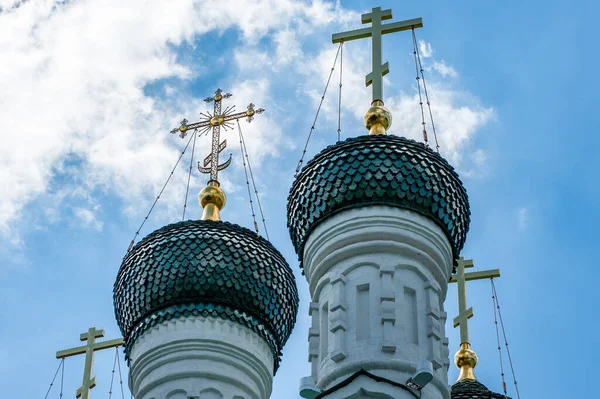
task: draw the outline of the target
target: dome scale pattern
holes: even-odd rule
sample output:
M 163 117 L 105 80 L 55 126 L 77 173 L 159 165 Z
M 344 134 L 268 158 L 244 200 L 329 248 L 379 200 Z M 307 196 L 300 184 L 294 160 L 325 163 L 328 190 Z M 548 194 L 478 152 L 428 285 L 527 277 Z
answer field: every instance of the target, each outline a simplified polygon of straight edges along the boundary
M 266 240 L 246 228 L 222 221 L 198 220 L 181 222 L 166 226 L 148 235 L 135 246 L 123 261 L 114 286 L 114 302 L 116 318 L 124 337 L 126 355 L 139 335 L 153 326 L 180 316 L 211 316 L 235 321 L 251 329 L 265 339 L 272 349 L 275 360 L 275 371 L 278 366 L 282 349 L 292 330 L 297 315 L 298 295 L 294 277 L 290 267 L 280 253 Z
M 464 380 L 456 383 L 452 385 L 451 394 L 451 399 L 510 399 L 510 398 L 502 394 L 495 393 L 491 391 L 486 387 L 478 381 L 474 380 Z
M 444 158 L 416 141 L 393 135 L 365 135 L 348 139 L 327 147 L 306 164 L 295 181 L 290 191 L 287 208 L 288 226 L 292 241 L 301 262 L 303 255 L 304 243 L 313 229 L 329 217 L 343 210 L 372 205 L 387 205 L 415 211 L 431 219 L 441 227 L 452 246 L 455 260 L 464 244 L 470 221 L 470 212 L 467 194 L 457 174 Z

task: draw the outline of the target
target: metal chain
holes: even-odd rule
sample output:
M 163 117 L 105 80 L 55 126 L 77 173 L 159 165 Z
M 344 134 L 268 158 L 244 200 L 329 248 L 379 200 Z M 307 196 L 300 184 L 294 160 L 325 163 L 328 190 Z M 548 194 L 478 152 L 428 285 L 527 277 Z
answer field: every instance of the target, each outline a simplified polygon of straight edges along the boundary
M 116 364 L 118 356 L 118 347 L 116 347 L 115 350 L 116 350 L 111 377 L 111 380 L 109 390 L 109 397 L 107 398 L 111 399 L 112 395 L 112 391 L 114 378 L 116 368 Z
M 420 54 L 417 44 L 416 36 L 414 28 L 412 30 L 413 40 L 415 44 L 416 53 L 418 61 L 421 77 L 423 81 L 423 86 L 427 104 L 433 132 L 436 145 L 436 150 L 439 154 L 439 148 L 440 148 L 438 140 L 434 121 L 431 108 L 431 104 L 429 99 L 428 92 L 424 75 L 424 72 L 421 61 Z
M 242 142 L 243 147 L 245 155 L 246 161 L 248 164 L 248 168 L 253 187 L 260 213 L 267 240 L 270 240 L 262 207 L 256 185 L 252 170 L 244 137 L 243 136 L 239 122 L 237 119 L 238 128 Z
M 148 213 L 139 227 L 130 243 L 125 256 L 129 253 L 133 246 L 135 242 L 135 240 L 138 236 L 141 230 L 148 219 L 156 204 L 160 198 L 171 178 L 178 165 L 186 151 L 191 141 L 195 135 L 191 136 L 186 145 L 180 155 L 174 167 L 170 173 L 162 188 L 159 193 L 151 207 Z
M 185 219 L 185 215 L 187 206 L 188 195 L 193 164 L 194 159 L 194 155 L 196 143 L 197 133 L 197 129 L 195 129 L 193 133 L 194 137 L 192 148 L 189 170 L 186 188 L 185 199 L 183 209 L 182 221 L 186 220 Z
M 498 314 L 505 344 L 510 366 L 515 388 L 518 399 L 520 399 L 520 395 L 515 374 L 514 368 L 509 348 L 507 340 L 499 303 L 497 292 L 492 278 L 491 282 L 493 295 L 495 296 L 496 307 Z
M 334 63 L 331 69 L 324 91 L 322 96 L 312 125 L 309 131 L 308 137 L 302 153 L 302 155 L 298 163 L 295 171 L 294 178 L 298 176 L 306 153 L 309 142 L 315 127 L 316 122 L 318 118 L 326 93 L 328 89 L 335 66 L 343 44 L 343 40 L 339 45 L 335 58 Z
M 413 52 L 415 64 L 416 75 L 416 79 L 418 88 L 419 102 L 421 112 L 422 120 L 421 125 L 422 123 L 422 128 L 423 138 L 427 147 L 428 145 L 428 138 L 426 130 L 426 123 L 424 117 L 424 110 L 421 91 L 420 77 L 419 72 L 417 56 L 417 43 L 414 28 L 412 29 L 413 47 Z
M 259 230 L 258 225 L 256 220 L 256 216 L 252 199 L 251 194 L 249 178 L 244 155 L 245 154 L 244 149 L 242 138 L 241 129 L 238 122 L 239 140 L 240 146 L 245 175 L 247 187 L 248 195 L 251 210 L 255 231 L 259 235 Z
M 342 91 L 342 87 L 343 65 L 343 42 L 341 42 L 340 47 L 340 73 L 339 88 L 338 111 L 338 120 L 337 139 L 338 143 L 341 139 L 341 109 Z
M 64 358 L 62 358 L 60 363 L 51 382 L 47 392 L 44 399 L 47 399 L 51 389 L 52 389 L 54 382 L 61 368 L 64 363 Z M 62 387 L 61 389 L 61 394 L 62 392 Z
M 494 316 L 494 321 L 497 339 L 497 343 L 498 347 L 497 347 L 499 354 L 499 359 L 501 375 L 502 385 L 505 398 L 507 397 L 507 389 L 505 379 L 505 375 L 503 367 L 503 360 L 501 346 L 500 342 L 499 329 L 497 318 L 497 305 L 496 298 L 493 287 L 493 278 L 490 279 L 492 286 L 492 296 Z

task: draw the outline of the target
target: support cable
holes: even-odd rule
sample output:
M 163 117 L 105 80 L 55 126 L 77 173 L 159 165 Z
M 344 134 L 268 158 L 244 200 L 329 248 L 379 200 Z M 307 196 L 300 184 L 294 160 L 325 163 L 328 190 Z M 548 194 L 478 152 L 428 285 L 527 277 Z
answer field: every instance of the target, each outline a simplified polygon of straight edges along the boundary
M 517 396 L 518 399 L 520 399 L 520 395 L 516 378 L 513 364 L 508 344 L 507 339 L 500 308 L 497 292 L 492 278 L 491 282 L 493 295 L 495 296 L 496 309 L 498 313 L 499 318 L 505 345 L 506 346 L 507 356 L 508 357 L 512 375 Z
M 248 168 L 253 187 L 260 213 L 267 240 L 270 240 L 262 207 L 256 185 L 253 173 L 251 166 L 246 145 L 245 140 L 242 133 L 238 118 L 237 122 L 239 131 L 242 141 L 244 151 L 246 160 L 248 164 Z
M 339 87 L 338 110 L 338 118 L 337 141 L 341 141 L 341 111 L 342 91 L 342 87 L 343 65 L 343 42 L 341 42 L 340 47 L 340 72 Z
M 113 362 L 113 366 L 112 370 L 111 379 L 109 390 L 109 397 L 107 398 L 111 399 L 112 395 L 112 391 L 115 373 L 116 368 L 116 364 L 118 356 L 118 347 L 116 347 L 115 350 L 116 350 L 115 357 Z
M 129 253 L 133 246 L 135 242 L 135 240 L 138 236 L 141 230 L 148 219 L 156 204 L 160 198 L 171 178 L 178 165 L 186 151 L 191 141 L 195 135 L 191 136 L 183 150 L 180 155 L 174 167 L 170 173 L 158 195 L 154 201 L 148 213 L 139 227 L 130 243 L 125 256 Z
M 249 200 L 255 231 L 259 235 L 259 230 L 256 218 L 250 187 L 249 177 L 246 165 L 245 154 L 242 138 L 241 130 L 238 122 L 239 140 L 242 157 L 243 164 L 245 175 Z
M 122 396 L 122 399 L 124 399 L 123 380 L 121 370 L 120 362 L 120 358 L 121 357 L 117 356 L 117 362 L 119 374 L 120 383 L 120 387 Z M 116 347 L 118 353 L 118 346 L 117 348 Z
M 62 358 L 60 363 L 51 382 L 47 392 L 44 398 L 45 399 L 47 399 L 50 392 L 52 388 L 59 371 L 61 371 L 60 370 L 64 363 L 64 358 Z M 61 390 L 62 392 L 62 389 Z
M 60 391 L 59 398 L 62 399 L 63 395 L 64 381 L 64 358 L 63 358 L 61 370 L 61 386 Z
M 434 135 L 434 139 L 436 144 L 436 150 L 439 154 L 439 148 L 440 148 L 437 136 L 435 125 L 433 118 L 431 107 L 430 98 L 429 100 L 428 92 L 424 75 L 424 72 L 421 61 L 420 54 L 417 43 L 416 36 L 414 28 L 412 30 L 413 39 L 415 46 L 419 67 L 420 72 L 423 82 L 424 91 L 428 108 L 432 129 Z
M 426 146 L 428 147 L 428 138 L 426 130 L 426 124 L 424 114 L 424 109 L 423 105 L 421 89 L 420 78 L 417 56 L 418 48 L 414 28 L 412 29 L 413 49 L 413 54 L 415 63 L 416 77 L 419 99 L 419 103 L 421 112 L 422 128 L 423 138 Z
M 493 287 L 493 278 L 490 279 L 492 286 L 492 296 L 494 316 L 494 321 L 497 340 L 497 347 L 499 355 L 499 360 L 500 366 L 501 376 L 503 391 L 505 398 L 507 397 L 507 389 L 505 379 L 505 375 L 503 365 L 503 359 L 500 341 L 498 321 L 497 318 L 497 310 L 496 312 L 497 307 L 496 298 Z
M 316 122 L 318 118 L 326 93 L 328 89 L 335 66 L 343 44 L 343 41 L 341 41 L 336 54 L 333 66 L 332 66 L 326 85 L 318 107 L 316 113 L 313 123 L 309 131 L 308 137 L 305 145 L 300 159 L 297 165 L 294 177 L 295 178 L 297 177 L 300 171 L 307 149 L 309 142 L 315 127 Z
M 193 133 L 194 137 L 190 161 L 189 170 L 186 188 L 185 199 L 183 209 L 182 221 L 186 220 L 185 219 L 185 215 L 187 206 L 188 195 L 193 164 L 194 159 L 194 155 L 196 143 L 197 133 L 197 129 L 195 129 Z

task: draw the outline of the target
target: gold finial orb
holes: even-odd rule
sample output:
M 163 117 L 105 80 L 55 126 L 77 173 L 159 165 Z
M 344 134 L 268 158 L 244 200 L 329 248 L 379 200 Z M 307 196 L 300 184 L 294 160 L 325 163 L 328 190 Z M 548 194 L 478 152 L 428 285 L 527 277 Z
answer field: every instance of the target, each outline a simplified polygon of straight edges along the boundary
M 379 100 L 376 100 L 372 102 L 370 109 L 369 107 L 364 116 L 364 121 L 365 127 L 369 130 L 369 134 L 374 135 L 380 135 L 385 134 L 387 129 L 391 127 L 392 121 L 392 117 L 391 113 L 388 109 L 383 106 L 383 102 Z
M 458 381 L 467 380 L 476 380 L 473 370 L 478 362 L 478 357 L 476 353 L 470 348 L 470 344 L 466 343 L 463 343 L 460 350 L 455 354 L 454 359 L 455 365 L 460 369 L 460 373 Z
M 226 204 L 226 196 L 223 190 L 219 187 L 219 183 L 213 180 L 209 182 L 207 186 L 199 193 L 199 202 L 203 209 L 203 213 L 202 220 L 221 220 L 219 212 Z

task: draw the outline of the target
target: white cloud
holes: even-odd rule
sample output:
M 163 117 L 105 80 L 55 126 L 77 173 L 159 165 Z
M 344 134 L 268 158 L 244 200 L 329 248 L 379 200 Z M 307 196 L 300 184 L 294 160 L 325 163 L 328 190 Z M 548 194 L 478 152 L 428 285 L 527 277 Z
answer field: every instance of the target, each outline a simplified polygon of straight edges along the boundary
M 480 167 L 484 167 L 487 156 L 485 152 L 481 149 L 478 149 L 472 153 L 471 156 L 475 166 Z
M 418 42 L 419 48 L 419 52 L 422 57 L 427 58 L 432 57 L 434 53 L 431 44 L 423 40 L 419 40 Z
M 468 158 L 470 162 L 468 164 L 467 169 L 462 168 L 458 170 L 459 174 L 462 176 L 472 178 L 483 178 L 487 176 L 488 170 L 487 159 L 487 155 L 485 151 L 479 148 L 468 154 Z
M 92 210 L 84 208 L 74 208 L 73 212 L 77 219 L 81 222 L 84 227 L 88 227 L 93 229 L 97 231 L 102 231 L 103 226 L 103 222 L 98 220 L 96 216 L 97 209 Z
M 442 61 L 443 62 L 434 61 L 431 67 L 432 68 L 443 77 L 449 76 L 454 78 L 458 76 L 457 72 L 455 70 L 452 66 L 447 65 L 446 63 Z
M 238 28 L 244 42 L 240 46 L 249 46 L 277 30 L 274 41 L 279 44 L 282 64 L 290 62 L 301 53 L 296 37 L 318 27 L 341 19 L 342 12 L 330 3 L 316 1 L 268 0 L 254 3 L 241 0 L 173 1 L 169 2 L 137 0 L 125 2 L 114 0 L 68 2 L 42 0 L 26 3 L 0 14 L 0 85 L 0 129 L 3 145 L 0 149 L 0 188 L 5 194 L 0 199 L 0 235 L 13 238 L 24 207 L 34 199 L 49 190 L 49 182 L 55 177 L 67 153 L 75 153 L 82 159 L 79 174 L 86 183 L 86 189 L 102 188 L 115 191 L 126 200 L 126 213 L 137 214 L 150 202 L 149 193 L 157 193 L 173 164 L 181 145 L 165 134 L 185 115 L 196 115 L 197 99 L 186 98 L 170 87 L 165 88 L 166 98 L 148 97 L 143 90 L 145 85 L 162 78 L 188 79 L 195 73 L 177 62 L 174 46 L 191 41 L 210 31 Z M 278 140 L 270 140 L 267 145 L 256 145 L 264 136 L 247 137 L 249 147 L 257 151 L 257 157 L 276 151 Z M 252 101 L 266 97 L 267 83 L 253 86 Z M 245 82 L 236 78 L 239 98 L 244 99 Z M 174 178 L 174 185 L 185 185 L 186 176 Z M 198 58 L 194 70 L 203 70 L 203 60 Z M 2 6 L 7 11 L 15 2 L 3 1 Z M 49 218 L 55 220 L 58 216 L 50 211 Z
M 184 117 L 192 120 L 205 105 L 178 89 L 177 83 L 204 75 L 216 63 L 228 69 L 226 53 L 208 61 L 202 47 L 205 33 L 237 29 L 241 38 L 233 50 L 233 72 L 224 73 L 223 84 L 236 96 L 230 101 L 240 112 L 250 101 L 268 110 L 249 125 L 240 121 L 255 168 L 265 156 L 275 156 L 305 139 L 281 130 L 284 123 L 300 113 L 283 107 L 281 99 L 272 94 L 284 83 L 292 87 L 283 101 L 314 101 L 309 105 L 311 114 L 322 95 L 321 78 L 328 76 L 337 47 L 326 43 L 315 53 L 311 37 L 327 27 L 327 31 L 346 30 L 360 21 L 359 14 L 322 1 L 267 0 L 259 2 L 205 0 L 153 1 L 81 0 L 74 2 L 38 0 L 0 14 L 0 110 L 0 191 L 0 235 L 19 245 L 19 224 L 24 208 L 38 197 L 54 196 L 53 207 L 46 212 L 46 222 L 56 223 L 64 218 L 63 209 L 74 209 L 75 215 L 93 227 L 96 203 L 88 198 L 93 190 L 115 193 L 122 198 L 127 216 L 144 215 L 168 176 L 185 142 L 167 133 Z M 451 86 L 444 78 L 458 76 L 452 66 L 432 59 L 434 52 L 429 42 L 418 43 L 432 75 L 428 82 L 442 153 L 457 166 L 464 151 L 469 150 L 469 142 L 478 129 L 494 117 L 493 109 L 480 106 L 475 97 Z M 371 66 L 368 46 L 344 46 L 344 66 L 343 129 L 361 119 L 370 98 L 370 89 L 364 87 L 364 76 Z M 391 132 L 421 140 L 417 95 L 415 91 L 391 96 L 385 101 L 395 118 Z M 179 214 L 188 174 L 176 173 L 161 200 L 163 216 Z M 336 69 L 321 116 L 330 123 L 337 122 L 337 73 Z M 156 97 L 143 92 L 146 85 L 167 78 L 171 79 Z M 195 55 L 190 68 L 176 57 L 184 42 Z M 226 133 L 231 151 L 237 151 L 237 131 Z M 208 136 L 198 140 L 196 157 L 203 158 Z M 191 182 L 191 192 L 206 179 L 194 172 Z M 52 181 L 64 178 L 72 182 L 55 188 Z M 235 191 L 238 187 L 225 176 L 222 183 Z M 186 155 L 178 168 L 187 171 L 189 160 Z M 6 10 L 15 3 L 4 1 L 1 6 Z M 77 158 L 76 166 L 68 165 L 72 156 Z M 434 137 L 429 127 L 430 143 Z
M 528 227 L 529 223 L 529 211 L 527 207 L 522 207 L 518 209 L 518 224 L 519 230 L 524 230 Z

